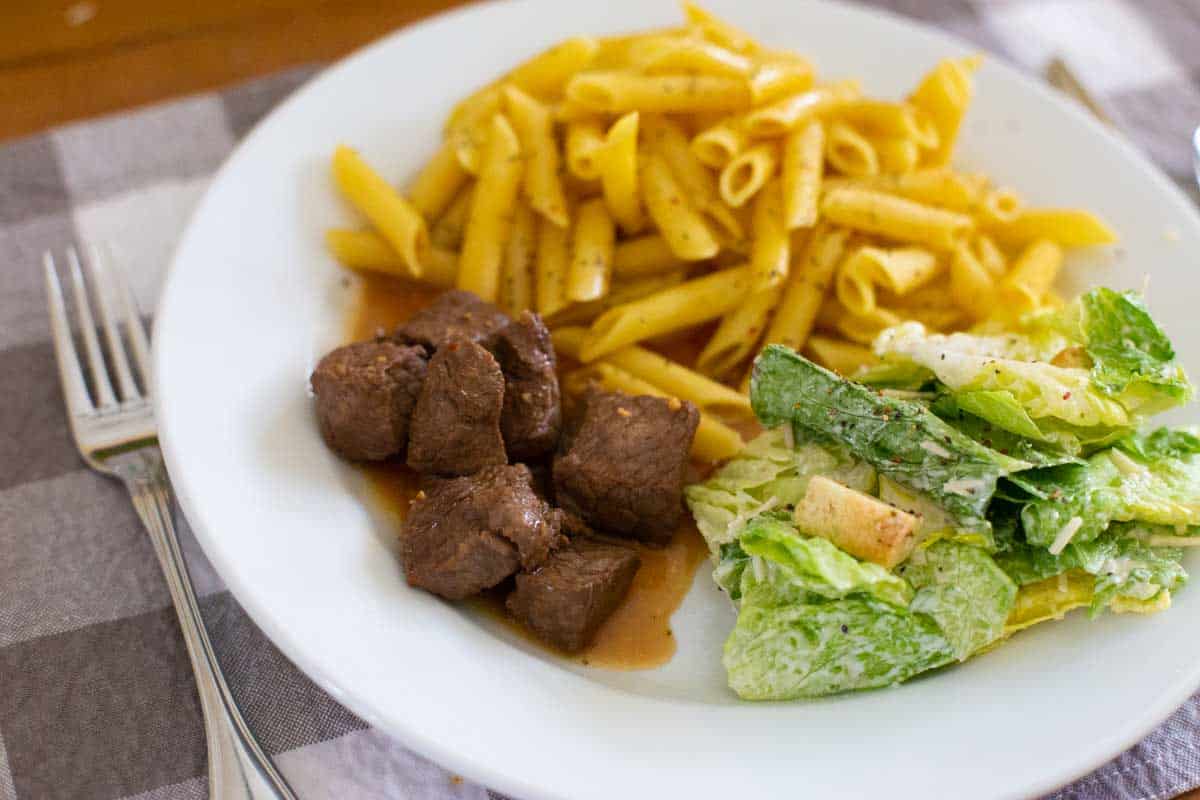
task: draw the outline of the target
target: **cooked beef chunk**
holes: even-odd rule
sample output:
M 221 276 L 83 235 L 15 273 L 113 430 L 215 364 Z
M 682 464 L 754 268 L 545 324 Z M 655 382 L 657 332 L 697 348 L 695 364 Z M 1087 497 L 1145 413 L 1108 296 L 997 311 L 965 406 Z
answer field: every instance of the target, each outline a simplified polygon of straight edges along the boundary
M 498 364 L 488 351 L 470 341 L 451 342 L 438 349 L 431 360 L 413 412 L 409 430 L 408 465 L 417 471 L 447 475 L 469 475 L 487 466 L 508 463 L 499 425 L 503 402 L 504 380 Z
M 509 458 L 515 461 L 532 459 L 552 451 L 558 440 L 562 421 L 559 386 L 555 369 L 555 355 L 549 332 L 538 314 L 525 311 L 520 318 L 499 331 L 493 350 L 505 376 L 505 392 L 501 428 Z
M 320 432 L 330 448 L 350 460 L 379 460 L 404 453 L 408 439 L 410 418 L 427 368 L 426 353 L 422 347 L 402 345 L 389 341 L 367 341 L 337 348 L 321 359 L 309 380 L 316 398 L 316 408 Z
M 530 471 L 523 465 L 489 466 L 471 476 L 431 481 L 410 507 L 401 532 L 402 560 L 408 583 L 450 599 L 462 599 L 498 584 L 519 569 L 535 570 L 545 562 L 552 549 L 566 542 L 560 531 L 561 515 L 532 492 Z
M 450 341 L 459 340 L 471 341 L 490 349 L 495 341 L 496 334 L 512 321 L 496 306 L 482 300 L 475 294 L 462 290 L 450 290 L 439 295 L 435 301 L 415 314 L 395 331 L 395 336 L 399 341 L 424 345 L 431 350 L 439 349 Z
M 692 441 L 700 416 L 692 403 L 647 396 L 634 397 L 618 393 L 593 392 L 585 397 L 578 425 L 565 451 L 556 457 L 553 468 L 557 502 L 563 509 L 579 515 L 588 523 L 605 532 L 633 537 L 653 543 L 667 543 L 678 525 L 682 511 L 682 487 Z
M 515 590 L 508 597 L 506 605 L 511 614 L 542 639 L 567 652 L 579 651 L 590 643 L 600 625 L 615 609 L 627 592 L 640 563 L 638 555 L 630 548 L 580 536 L 572 538 L 569 544 L 554 552 L 540 569 L 517 574 Z

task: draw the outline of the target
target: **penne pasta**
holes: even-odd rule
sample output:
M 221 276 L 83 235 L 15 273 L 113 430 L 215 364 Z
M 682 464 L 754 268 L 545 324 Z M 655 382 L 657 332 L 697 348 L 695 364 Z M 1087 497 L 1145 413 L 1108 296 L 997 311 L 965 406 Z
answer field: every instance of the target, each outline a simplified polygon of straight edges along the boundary
M 718 253 L 719 245 L 701 216 L 685 197 L 666 162 L 658 154 L 649 154 L 641 160 L 643 166 L 639 178 L 646 210 L 675 255 L 682 260 L 691 261 L 710 258 Z
M 868 177 L 880 173 L 879 160 L 874 147 L 868 139 L 846 123 L 839 121 L 834 121 L 829 124 L 826 139 L 825 156 L 830 165 L 840 173 L 856 177 Z
M 739 303 L 749 290 L 749 266 L 722 270 L 609 310 L 595 320 L 581 349 L 581 359 L 588 362 L 626 346 L 701 323 L 721 316 Z
M 599 166 L 598 153 L 605 147 L 605 129 L 596 117 L 571 122 L 567 125 L 566 142 L 566 153 L 568 167 L 572 174 L 583 180 L 595 180 L 599 178 Z
M 852 377 L 865 368 L 875 366 L 879 363 L 879 359 L 869 347 L 823 336 L 813 336 L 808 339 L 805 349 L 805 354 L 823 366 L 847 377 Z
M 872 246 L 861 246 L 849 254 L 839 268 L 835 285 L 837 298 L 850 313 L 862 316 L 871 314 L 877 307 L 876 289 L 885 289 L 897 296 L 902 296 L 927 283 L 936 276 L 939 266 L 936 256 L 930 251 L 918 248 L 904 248 L 888 249 Z
M 1064 247 L 1081 247 L 1115 243 L 1117 239 L 1115 233 L 1102 221 L 1090 212 L 1079 209 L 1063 208 L 1024 208 L 1016 218 L 1010 221 L 989 226 L 989 232 L 1006 245 L 1020 247 L 1038 239 L 1049 239 Z
M 704 40 L 686 36 L 650 36 L 631 43 L 628 53 L 630 64 L 646 74 L 672 73 L 684 72 L 743 79 L 749 78 L 754 68 L 754 62 L 746 56 Z
M 535 302 L 538 313 L 547 318 L 557 313 L 569 305 L 566 288 L 571 263 L 570 244 L 570 230 L 556 225 L 542 218 L 538 223 L 538 236 L 535 261 Z
M 505 105 L 520 144 L 525 163 L 523 182 L 524 194 L 532 208 L 555 224 L 565 227 L 568 223 L 565 197 L 559 174 L 560 155 L 553 134 L 553 125 L 549 110 L 541 103 L 512 85 L 505 85 L 504 90 Z
M 843 105 L 837 112 L 839 117 L 853 124 L 856 128 L 875 136 L 910 140 L 920 148 L 933 148 L 939 145 L 938 131 L 929 116 L 913 105 L 860 97 Z
M 1002 277 L 1007 272 L 1008 264 L 1005 255 L 990 237 L 984 234 L 978 234 L 967 240 L 967 247 L 985 270 L 995 279 Z
M 571 373 L 563 381 L 569 395 L 581 396 L 592 384 L 598 384 L 607 390 L 621 392 L 632 395 L 648 395 L 669 398 L 673 395 L 646 381 L 608 363 L 599 363 L 586 366 Z M 692 456 L 714 462 L 730 458 L 740 451 L 744 443 L 737 431 L 721 422 L 706 412 L 700 410 L 700 419 L 692 445 Z
M 409 186 L 408 197 L 414 208 L 427 220 L 437 219 L 449 206 L 470 176 L 462 167 L 452 144 L 446 140 Z
M 862 93 L 857 81 L 848 80 L 833 83 L 788 96 L 750 112 L 742 122 L 747 136 L 754 138 L 766 138 L 783 136 L 805 122 L 839 108 L 844 104 L 858 97 Z
M 684 2 L 683 7 L 689 28 L 698 33 L 704 38 L 739 53 L 752 54 L 759 52 L 762 48 L 754 39 L 744 32 L 691 2 Z
M 956 248 L 950 264 L 950 293 L 955 304 L 964 309 L 974 320 L 982 320 L 990 316 L 995 307 L 996 278 L 981 262 L 969 242 L 964 242 Z
M 751 292 L 742 303 L 724 315 L 720 324 L 696 360 L 696 369 L 704 374 L 719 378 L 729 375 L 753 353 L 764 331 L 770 313 L 778 301 L 781 291 L 777 288 L 768 288 Z
M 635 110 L 647 113 L 714 111 L 735 111 L 749 108 L 751 101 L 750 92 L 745 80 L 715 76 L 681 74 L 659 75 L 645 75 L 629 71 L 598 71 L 581 73 L 570 79 L 566 89 L 568 100 L 601 113 L 622 114 Z
M 1021 214 L 1023 207 L 1021 199 L 1014 191 L 1007 189 L 991 189 L 984 193 L 976 213 L 984 226 L 995 225 L 1002 225 L 1015 221 Z
M 758 292 L 779 287 L 787 279 L 791 257 L 789 232 L 784 218 L 781 180 L 771 179 L 756 197 L 752 225 L 751 273 L 754 290 Z
M 643 276 L 620 281 L 614 281 L 608 293 L 598 300 L 585 303 L 572 304 L 548 318 L 547 323 L 553 330 L 564 325 L 572 326 L 589 324 L 609 309 L 678 285 L 684 282 L 685 274 L 681 268 L 668 272 Z
M 781 97 L 810 89 L 814 83 L 814 71 L 810 62 L 797 58 L 773 58 L 759 61 L 747 78 L 754 106 L 768 104 Z
M 893 311 L 877 306 L 871 313 L 863 315 L 855 314 L 848 311 L 837 320 L 836 327 L 841 334 L 851 341 L 866 345 L 871 345 L 881 332 L 902 322 L 903 318 Z
M 505 81 L 532 95 L 542 98 L 551 98 L 561 94 L 570 77 L 589 66 L 599 50 L 599 44 L 594 38 L 586 36 L 573 36 L 529 59 L 516 67 L 506 76 Z
M 638 112 L 633 111 L 619 119 L 608 131 L 605 146 L 598 152 L 599 164 L 599 173 L 605 200 L 615 220 L 626 234 L 632 234 L 643 228 L 645 221 L 638 190 L 637 169 L 637 156 L 639 117 Z
M 682 266 L 685 263 L 676 256 L 664 238 L 658 234 L 650 234 L 618 242 L 614 247 L 613 266 L 614 277 L 637 277 L 665 272 Z
M 501 278 L 500 300 L 499 304 L 510 316 L 517 317 L 524 310 L 534 308 L 533 290 L 537 237 L 537 216 L 529 204 L 518 201 L 513 213 L 511 232 L 508 240 Z
M 817 220 L 820 189 L 824 170 L 825 128 L 818 120 L 812 120 L 786 136 L 782 146 L 781 180 L 785 223 L 788 229 L 814 226 Z
M 695 156 L 690 147 L 686 134 L 680 125 L 659 115 L 651 115 L 646 118 L 645 133 L 649 147 L 663 158 L 683 191 L 695 207 L 723 233 L 736 240 L 744 236 L 744 228 L 735 215 L 721 200 L 718 193 L 716 178 Z
M 498 299 L 501 266 L 511 227 L 511 217 L 517 197 L 523 169 L 519 140 L 504 114 L 496 114 L 492 120 L 491 132 L 480 165 L 479 179 L 475 187 L 459 265 L 456 287 L 471 291 L 490 303 Z
M 884 137 L 871 140 L 878 158 L 880 172 L 889 175 L 905 175 L 914 171 L 919 164 L 921 152 L 919 147 L 913 139 L 898 137 Z
M 934 166 L 942 166 L 949 162 L 962 121 L 973 94 L 973 74 L 981 62 L 979 55 L 964 58 L 946 59 L 938 63 L 922 80 L 909 98 L 910 103 L 929 117 L 937 131 L 938 144 L 926 150 L 925 163 Z
M 937 208 L 885 193 L 848 187 L 836 189 L 826 194 L 822 202 L 822 213 L 832 221 L 852 229 L 880 235 L 898 241 L 926 245 L 941 250 L 952 250 L 959 240 L 974 230 L 974 220 L 966 215 Z
M 461 189 L 445 211 L 433 224 L 430 234 L 432 245 L 452 250 L 460 249 L 464 237 L 464 233 L 474 192 L 473 182 Z
M 502 94 L 498 85 L 493 85 L 475 93 L 458 105 L 452 113 L 446 127 L 446 138 L 452 145 L 463 169 L 473 176 L 478 174 L 489 135 L 491 118 L 502 109 Z
M 691 150 L 698 160 L 703 164 L 714 169 L 722 169 L 745 149 L 747 142 L 741 117 L 728 117 L 695 135 L 691 143 Z
M 401 256 L 412 277 L 421 278 L 423 259 L 431 244 L 424 218 L 409 202 L 402 197 L 352 149 L 340 144 L 334 152 L 332 163 L 334 179 L 341 192 L 374 226 Z
M 1049 239 L 1041 239 L 1032 243 L 1021 252 L 1010 270 L 999 283 L 998 294 L 1000 305 L 1006 315 L 1015 315 L 1038 308 L 1051 287 L 1061 268 L 1063 260 L 1063 252 L 1059 245 Z
M 812 233 L 794 265 L 765 337 L 765 342 L 783 344 L 797 350 L 802 348 L 810 335 L 833 280 L 834 273 L 843 256 L 849 237 L 848 231 L 832 229 L 820 222 Z
M 748 149 L 729 162 L 720 173 L 718 184 L 720 195 L 726 204 L 735 207 L 743 206 L 774 174 L 778 160 L 778 148 L 775 143 L 760 143 Z
M 611 281 L 615 231 L 614 222 L 604 202 L 598 199 L 586 202 L 579 207 L 574 232 L 571 264 L 567 282 L 567 299 L 576 302 L 587 302 L 599 299 L 607 293 Z
M 332 229 L 326 231 L 325 241 L 328 251 L 344 266 L 357 270 L 385 273 L 408 279 L 413 277 L 401 257 L 388 241 L 374 231 L 366 230 Z M 451 251 L 433 245 L 428 251 L 420 281 L 442 288 L 453 287 L 457 268 L 457 256 Z
M 632 345 L 611 353 L 596 363 L 608 363 L 680 399 L 692 402 L 701 410 L 725 415 L 742 416 L 752 415 L 749 399 L 745 394 L 713 380 L 658 353 L 636 345 Z M 587 329 L 582 327 L 564 327 L 553 330 L 552 337 L 556 352 L 578 361 L 580 349 L 587 335 Z

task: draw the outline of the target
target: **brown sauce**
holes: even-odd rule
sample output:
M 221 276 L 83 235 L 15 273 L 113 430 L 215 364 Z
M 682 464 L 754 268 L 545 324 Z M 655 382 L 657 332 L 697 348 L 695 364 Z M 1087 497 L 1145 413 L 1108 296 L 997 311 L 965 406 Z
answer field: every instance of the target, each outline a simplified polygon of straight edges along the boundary
M 648 669 L 668 662 L 675 652 L 676 644 L 669 620 L 691 587 L 694 573 L 708 554 L 707 546 L 689 517 L 677 530 L 669 546 L 658 548 L 637 545 L 642 563 L 623 602 L 601 627 L 593 643 L 584 651 L 570 657 L 584 664 L 614 669 Z M 364 274 L 358 280 L 357 295 L 351 309 L 347 334 L 349 341 L 368 339 L 381 330 L 389 331 L 434 299 L 439 291 L 384 276 Z M 363 465 L 363 470 L 368 479 L 373 501 L 399 524 L 418 490 L 418 475 L 401 464 Z M 488 595 L 470 604 L 499 619 L 532 643 L 536 642 L 526 630 L 504 613 L 502 595 Z M 671 355 L 696 352 L 695 339 L 684 338 L 670 344 Z M 696 463 L 695 468 L 703 472 L 704 466 Z

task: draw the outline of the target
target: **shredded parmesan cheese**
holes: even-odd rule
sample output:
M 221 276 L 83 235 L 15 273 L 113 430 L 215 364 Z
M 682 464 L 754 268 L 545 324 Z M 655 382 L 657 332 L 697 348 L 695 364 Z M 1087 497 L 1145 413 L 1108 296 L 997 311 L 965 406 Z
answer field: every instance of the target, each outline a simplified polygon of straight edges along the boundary
M 1148 539 L 1148 544 L 1152 547 L 1195 547 L 1200 546 L 1200 537 L 1159 535 L 1151 535 Z
M 1068 521 L 1059 532 L 1048 549 L 1051 554 L 1055 555 L 1059 555 L 1083 525 L 1083 521 L 1081 517 L 1075 516 Z

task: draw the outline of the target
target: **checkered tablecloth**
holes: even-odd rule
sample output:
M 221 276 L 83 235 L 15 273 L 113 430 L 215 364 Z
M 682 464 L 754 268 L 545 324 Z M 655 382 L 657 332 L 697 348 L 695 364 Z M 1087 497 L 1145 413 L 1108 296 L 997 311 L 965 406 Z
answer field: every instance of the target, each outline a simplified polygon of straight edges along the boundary
M 69 439 L 48 332 L 38 260 L 44 249 L 59 249 L 75 239 L 105 241 L 134 280 L 143 307 L 152 307 L 174 243 L 213 172 L 254 122 L 315 72 L 301 69 L 239 87 L 63 128 L 0 146 L 0 585 L 0 800 L 110 798 L 177 800 L 206 797 L 204 739 L 191 674 L 155 558 L 122 488 L 84 469 Z M 1034 72 L 1053 54 L 1062 55 L 1116 116 L 1125 131 L 1194 198 L 1189 137 L 1200 120 L 1200 0 L 880 0 L 877 4 L 942 27 Z M 217 652 L 250 724 L 303 798 L 487 798 L 496 794 L 448 773 L 372 729 L 317 688 L 266 640 L 225 589 L 182 523 L 185 546 Z M 1055 798 L 1167 798 L 1200 783 L 1200 694 L 1143 742 L 1093 774 L 1055 794 Z

